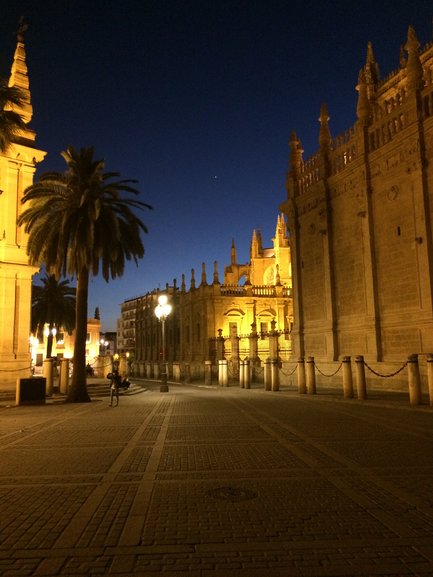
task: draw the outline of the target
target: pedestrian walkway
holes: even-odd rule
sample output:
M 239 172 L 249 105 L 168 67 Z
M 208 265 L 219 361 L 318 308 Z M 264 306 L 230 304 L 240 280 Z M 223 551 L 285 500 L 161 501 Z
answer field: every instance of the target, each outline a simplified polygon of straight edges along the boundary
M 168 393 L 160 393 L 159 384 L 148 382 L 139 394 L 121 395 L 119 407 L 110 407 L 108 398 L 100 395 L 88 404 L 64 404 L 58 397 L 44 405 L 16 407 L 0 401 L 0 576 L 89 576 L 240 577 L 433 576 L 433 409 L 425 405 L 410 408 L 406 400 L 395 396 L 362 402 L 331 395 L 300 395 L 293 391 L 273 392 L 235 387 L 171 385 Z

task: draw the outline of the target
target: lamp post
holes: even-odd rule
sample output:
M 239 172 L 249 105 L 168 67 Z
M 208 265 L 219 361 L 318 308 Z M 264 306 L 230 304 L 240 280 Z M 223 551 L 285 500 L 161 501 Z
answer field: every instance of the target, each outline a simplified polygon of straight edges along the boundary
M 128 378 L 130 371 L 130 353 L 128 352 L 126 352 L 126 375 Z
M 168 392 L 167 375 L 166 357 L 165 340 L 165 321 L 168 315 L 171 313 L 172 307 L 168 302 L 168 297 L 164 294 L 158 296 L 158 304 L 155 309 L 155 314 L 158 319 L 161 323 L 162 351 L 162 364 L 161 379 L 160 392 Z
M 31 359 L 31 370 L 32 374 L 34 374 L 36 363 L 37 347 L 38 349 L 39 342 L 38 338 L 32 335 L 29 338 L 30 347 Z
M 106 340 L 102 338 L 101 338 L 99 342 L 100 344 L 100 355 L 104 355 L 104 357 L 107 353 L 107 348 L 109 344 L 110 343 Z
M 52 351 L 54 339 L 57 333 L 57 331 L 56 327 L 51 328 L 51 330 L 47 325 L 44 329 L 44 336 L 46 337 L 47 341 L 47 352 L 50 352 L 49 357 L 47 356 L 46 358 L 51 358 L 52 356 Z
M 119 370 L 119 354 L 115 353 L 112 357 L 112 372 Z

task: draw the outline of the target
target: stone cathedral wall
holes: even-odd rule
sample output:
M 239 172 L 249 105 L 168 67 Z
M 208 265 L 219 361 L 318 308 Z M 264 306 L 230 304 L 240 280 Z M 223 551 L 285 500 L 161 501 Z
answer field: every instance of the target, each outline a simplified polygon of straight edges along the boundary
M 344 356 L 362 355 L 371 361 L 403 363 L 411 353 L 425 356 L 433 350 L 433 46 L 418 53 L 424 73 L 416 89 L 407 79 L 414 72 L 404 65 L 385 80 L 369 86 L 371 93 L 369 116 L 364 116 L 341 137 L 327 140 L 327 113 L 321 113 L 321 147 L 315 155 L 304 161 L 299 152 L 303 148 L 295 134 L 291 140 L 291 164 L 287 179 L 288 200 L 281 206 L 287 216 L 297 266 L 294 278 L 295 317 L 294 330 L 295 354 L 336 362 Z M 371 70 L 371 60 L 366 63 L 365 71 Z

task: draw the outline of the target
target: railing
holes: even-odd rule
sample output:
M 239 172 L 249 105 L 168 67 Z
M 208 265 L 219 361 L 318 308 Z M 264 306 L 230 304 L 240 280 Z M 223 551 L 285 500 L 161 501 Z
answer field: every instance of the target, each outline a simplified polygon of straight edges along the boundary
M 278 287 L 271 285 L 248 285 L 244 286 L 232 285 L 220 285 L 220 292 L 222 296 L 244 296 L 247 294 L 257 297 L 274 297 L 278 295 Z M 291 297 L 291 287 L 283 286 L 281 289 L 281 296 L 286 297 Z

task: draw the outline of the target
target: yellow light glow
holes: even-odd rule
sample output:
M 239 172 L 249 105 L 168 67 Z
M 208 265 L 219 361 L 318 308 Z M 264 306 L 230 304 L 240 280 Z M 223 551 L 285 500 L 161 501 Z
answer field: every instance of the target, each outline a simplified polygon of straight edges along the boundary
M 168 300 L 168 299 L 167 295 L 163 294 L 158 296 L 158 304 L 162 306 L 166 305 Z

